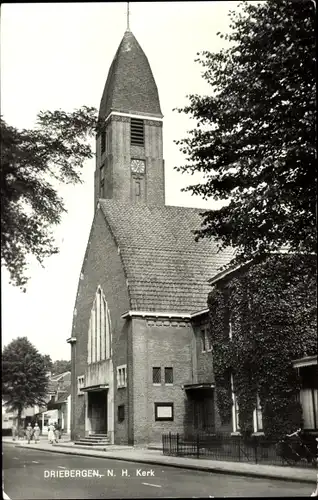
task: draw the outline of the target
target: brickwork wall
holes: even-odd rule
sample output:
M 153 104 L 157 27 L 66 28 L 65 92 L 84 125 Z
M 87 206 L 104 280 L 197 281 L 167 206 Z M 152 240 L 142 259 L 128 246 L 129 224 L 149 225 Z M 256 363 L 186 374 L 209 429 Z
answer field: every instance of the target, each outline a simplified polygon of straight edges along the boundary
M 100 197 L 100 168 L 104 163 L 104 198 L 125 201 L 132 200 L 131 189 L 131 172 L 130 167 L 131 157 L 145 159 L 146 163 L 146 177 L 145 181 L 146 191 L 146 203 L 156 205 L 164 205 L 165 199 L 164 172 L 162 130 L 162 122 L 151 120 L 145 120 L 144 130 L 145 136 L 145 147 L 131 146 L 130 141 L 130 118 L 121 116 L 113 115 L 107 122 L 106 131 L 107 139 L 105 152 L 101 155 L 100 148 L 100 136 L 97 137 L 96 146 L 95 195 L 95 207 Z
M 134 388 L 133 392 L 134 410 L 134 440 L 136 444 L 161 441 L 161 435 L 165 432 L 182 432 L 186 397 L 182 385 L 193 381 L 192 367 L 193 359 L 192 339 L 193 335 L 191 324 L 182 321 L 164 320 L 154 320 L 138 318 L 133 318 L 132 323 L 134 372 L 133 377 Z M 164 385 L 164 378 L 160 386 L 154 386 L 152 380 L 152 367 L 162 366 L 162 378 L 164 376 L 164 367 L 173 367 L 173 386 Z M 155 421 L 154 403 L 174 403 L 174 421 Z
M 75 351 L 75 369 L 72 380 L 73 386 L 72 395 L 75 394 L 73 422 L 73 432 L 75 437 L 84 436 L 85 428 L 85 419 L 84 396 L 77 396 L 77 391 L 74 387 L 78 376 L 84 374 L 87 364 L 87 349 L 88 327 L 91 310 L 98 285 L 101 286 L 106 298 L 110 312 L 111 322 L 111 336 L 114 367 L 114 381 L 116 385 L 116 365 L 125 364 L 127 359 L 127 336 L 123 331 L 125 327 L 125 321 L 121 319 L 121 315 L 124 311 L 129 309 L 129 300 L 125 274 L 118 249 L 109 230 L 102 213 L 98 210 L 95 217 L 82 269 L 76 301 L 74 314 L 72 335 L 77 339 Z M 115 398 L 115 410 L 116 408 L 116 396 Z M 115 397 L 117 392 L 115 386 Z
M 208 319 L 207 315 L 192 322 L 195 336 L 197 359 L 197 383 L 215 383 L 213 368 L 213 356 L 212 351 L 203 351 L 203 346 L 201 336 L 201 329 L 208 327 Z
M 193 328 L 195 336 L 197 367 L 197 383 L 203 383 L 207 382 L 215 384 L 215 380 L 213 368 L 213 351 L 209 352 L 203 352 L 202 350 L 201 329 L 209 326 L 209 320 L 208 315 L 204 315 L 193 320 Z M 215 424 L 215 429 L 217 432 L 232 433 L 232 421 L 222 425 L 217 405 L 217 398 L 215 390 L 214 399 L 214 406 L 215 410 L 214 414 Z M 192 406 L 190 402 L 188 406 Z M 190 408 L 188 413 L 191 413 Z

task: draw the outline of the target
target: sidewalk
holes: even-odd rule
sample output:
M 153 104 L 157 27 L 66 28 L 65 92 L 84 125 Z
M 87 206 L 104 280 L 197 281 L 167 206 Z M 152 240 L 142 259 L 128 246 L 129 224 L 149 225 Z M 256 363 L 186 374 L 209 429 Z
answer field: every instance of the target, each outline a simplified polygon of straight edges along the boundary
M 23 440 L 12 442 L 12 438 L 3 438 L 3 443 L 10 443 L 18 447 L 29 448 L 45 451 L 83 456 L 104 458 L 150 464 L 151 465 L 159 465 L 211 472 L 235 475 L 303 482 L 311 483 L 315 485 L 318 479 L 317 473 L 317 469 L 282 466 L 277 466 L 221 461 L 206 459 L 189 458 L 169 456 L 162 455 L 162 451 L 155 449 L 159 445 L 151 445 L 151 449 L 138 447 L 115 445 L 109 445 L 101 450 L 94 447 L 75 445 L 70 441 L 64 441 L 51 445 L 45 440 L 41 438 L 41 442 L 28 444 Z

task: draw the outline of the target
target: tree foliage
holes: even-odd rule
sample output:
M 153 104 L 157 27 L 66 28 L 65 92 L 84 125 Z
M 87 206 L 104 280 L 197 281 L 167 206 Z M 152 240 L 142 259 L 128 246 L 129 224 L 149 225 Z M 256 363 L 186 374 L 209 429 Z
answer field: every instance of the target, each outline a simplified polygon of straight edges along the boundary
M 235 392 L 238 400 L 240 428 L 243 433 L 249 433 L 252 429 L 252 417 L 258 393 L 262 409 L 264 433 L 271 438 L 278 438 L 302 425 L 301 407 L 296 397 L 300 387 L 300 381 L 297 372 L 292 365 L 292 360 L 317 353 L 316 260 L 313 256 L 276 255 L 255 263 L 225 281 L 219 283 L 209 296 L 211 339 L 213 347 L 213 364 L 216 382 L 218 406 L 223 424 L 230 421 L 232 404 L 229 372 L 233 374 Z M 229 317 L 232 325 L 232 339 L 229 338 Z
M 20 421 L 22 410 L 28 407 L 45 404 L 45 398 L 47 390 L 48 382 L 46 365 L 47 359 L 39 353 L 29 340 L 25 337 L 19 337 L 6 346 L 3 351 L 2 358 L 2 393 L 5 398 L 7 407 L 11 410 L 18 412 L 18 423 Z
M 26 274 L 28 257 L 33 254 L 40 263 L 47 257 L 57 252 L 51 228 L 60 223 L 65 207 L 57 188 L 58 184 L 63 183 L 75 184 L 81 182 L 81 170 L 85 160 L 92 158 L 93 154 L 87 139 L 97 131 L 97 111 L 93 108 L 84 107 L 69 113 L 58 110 L 53 112 L 47 111 L 38 113 L 36 127 L 30 130 L 18 130 L 1 119 L 1 263 L 7 267 L 12 283 L 23 288 L 28 280 Z
M 44 355 L 43 357 L 45 365 L 45 369 L 48 371 L 51 371 L 52 369 L 52 367 L 53 363 L 50 355 Z
M 71 361 L 69 360 L 57 360 L 53 362 L 51 368 L 52 374 L 55 375 L 61 374 L 67 371 L 71 371 Z
M 237 248 L 236 261 L 243 261 L 257 255 L 276 250 L 285 245 L 293 251 L 316 252 L 316 139 L 315 123 L 316 101 L 315 65 L 316 61 L 315 6 L 313 1 L 270 0 L 258 4 L 243 2 L 239 11 L 229 13 L 231 33 L 226 35 L 218 34 L 228 42 L 228 47 L 217 53 L 201 52 L 197 60 L 203 67 L 203 78 L 211 85 L 211 96 L 189 95 L 189 105 L 177 110 L 196 120 L 197 128 L 193 129 L 186 138 L 176 142 L 187 159 L 187 164 L 176 169 L 182 172 L 201 172 L 204 181 L 184 189 L 205 199 L 225 200 L 222 209 L 203 212 L 202 228 L 196 231 L 196 237 L 213 237 L 218 240 L 220 247 L 233 246 Z

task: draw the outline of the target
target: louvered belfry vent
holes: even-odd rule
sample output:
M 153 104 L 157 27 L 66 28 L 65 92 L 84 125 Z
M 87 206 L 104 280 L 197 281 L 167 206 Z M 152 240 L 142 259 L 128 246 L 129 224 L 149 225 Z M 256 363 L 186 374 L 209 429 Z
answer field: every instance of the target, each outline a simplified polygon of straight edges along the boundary
M 143 120 L 135 118 L 131 118 L 131 145 L 145 146 L 144 145 L 144 124 Z

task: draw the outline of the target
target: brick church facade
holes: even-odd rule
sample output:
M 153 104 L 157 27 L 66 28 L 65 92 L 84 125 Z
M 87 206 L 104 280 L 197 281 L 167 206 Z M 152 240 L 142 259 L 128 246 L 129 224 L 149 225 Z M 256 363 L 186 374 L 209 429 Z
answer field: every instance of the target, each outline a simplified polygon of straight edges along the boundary
M 213 430 L 220 425 L 215 407 L 214 380 L 211 348 L 207 334 L 208 313 L 207 296 L 210 289 L 208 282 L 232 257 L 232 252 L 218 253 L 214 241 L 202 240 L 195 242 L 192 231 L 200 226 L 200 209 L 165 206 L 164 167 L 162 136 L 163 119 L 157 88 L 148 60 L 133 34 L 127 29 L 111 65 L 101 101 L 99 115 L 105 126 L 96 140 L 95 200 L 95 214 L 80 275 L 70 342 L 72 353 L 72 438 L 77 439 L 95 433 L 108 434 L 111 444 L 140 444 L 160 441 L 162 433 L 198 430 Z

